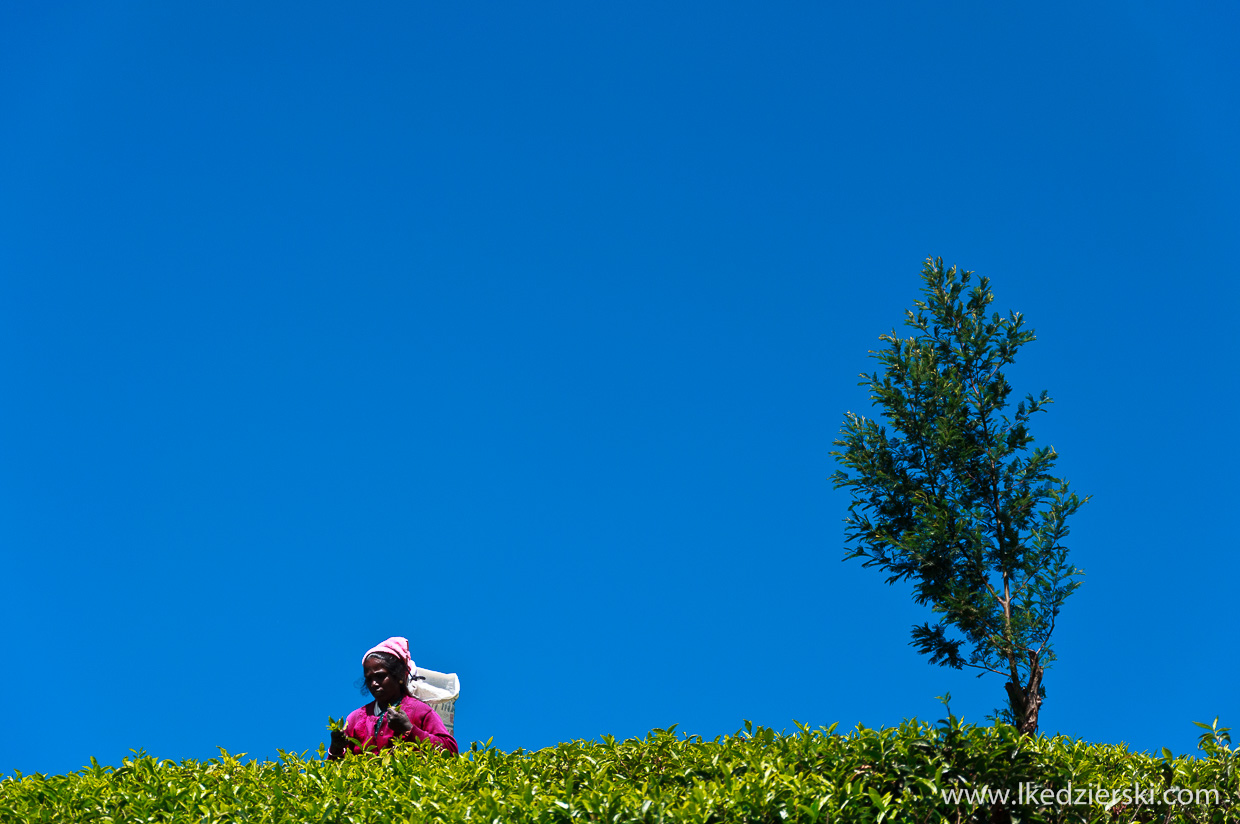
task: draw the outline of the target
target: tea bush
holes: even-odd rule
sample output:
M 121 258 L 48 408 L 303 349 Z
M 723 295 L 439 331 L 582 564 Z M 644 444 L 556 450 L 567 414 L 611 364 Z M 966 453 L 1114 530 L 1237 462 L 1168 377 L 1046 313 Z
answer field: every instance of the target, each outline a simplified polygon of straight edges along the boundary
M 749 724 L 736 734 L 708 741 L 659 729 L 642 739 L 574 741 L 534 752 L 506 752 L 478 743 L 455 759 L 415 745 L 335 762 L 281 751 L 279 761 L 242 760 L 226 753 L 212 760 L 173 762 L 138 753 L 112 768 L 96 764 L 63 776 L 20 775 L 0 781 L 0 822 L 482 822 L 772 822 L 1203 822 L 1240 821 L 1234 806 L 1240 792 L 1227 730 L 1209 726 L 1201 741 L 1205 757 L 1135 754 L 1123 746 L 1093 745 L 1064 737 L 1021 737 L 1010 725 L 973 726 L 951 717 L 935 725 L 912 721 L 885 729 L 857 728 L 847 733 L 801 726 L 789 736 Z M 1090 799 L 1082 793 L 1100 788 L 1130 791 L 1128 799 Z M 1063 796 L 1070 786 L 1077 799 Z

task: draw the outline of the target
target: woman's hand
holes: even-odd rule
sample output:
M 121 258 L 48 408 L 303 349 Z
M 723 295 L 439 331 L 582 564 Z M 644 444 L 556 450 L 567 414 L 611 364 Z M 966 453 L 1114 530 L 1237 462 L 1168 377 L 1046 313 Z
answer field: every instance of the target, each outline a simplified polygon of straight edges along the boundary
M 329 755 L 334 758 L 338 758 L 343 756 L 347 745 L 347 737 L 344 730 L 331 730 L 331 742 L 329 748 Z
M 393 733 L 398 736 L 402 736 L 409 732 L 413 727 L 412 722 L 404 712 L 400 705 L 397 704 L 392 706 L 388 710 L 388 724 Z

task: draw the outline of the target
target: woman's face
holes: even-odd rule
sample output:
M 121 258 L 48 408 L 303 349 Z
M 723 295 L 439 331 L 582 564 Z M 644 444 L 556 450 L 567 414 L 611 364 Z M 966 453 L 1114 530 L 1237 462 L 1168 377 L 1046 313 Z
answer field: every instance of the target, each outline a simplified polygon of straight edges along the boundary
M 372 696 L 383 705 L 388 705 L 396 703 L 403 697 L 403 691 L 399 682 L 393 675 L 388 672 L 384 663 L 376 658 L 369 658 L 364 661 L 364 670 L 366 685 Z

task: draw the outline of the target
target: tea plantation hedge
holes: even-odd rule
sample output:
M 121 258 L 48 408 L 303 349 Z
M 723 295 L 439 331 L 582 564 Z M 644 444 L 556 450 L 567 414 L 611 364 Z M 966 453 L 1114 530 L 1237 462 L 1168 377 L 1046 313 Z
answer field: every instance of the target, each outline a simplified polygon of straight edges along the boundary
M 481 822 L 883 822 L 1240 821 L 1240 788 L 1226 730 L 1210 730 L 1202 737 L 1205 757 L 1137 754 L 1121 746 L 1087 744 L 1067 737 L 1021 739 L 1009 725 L 971 726 L 952 718 L 933 725 L 910 721 L 898 727 L 836 733 L 834 727 L 785 735 L 752 725 L 734 735 L 708 741 L 658 729 L 643 739 L 575 741 L 533 752 L 506 752 L 476 744 L 456 759 L 414 746 L 335 762 L 283 752 L 279 761 L 245 761 L 225 753 L 212 760 L 175 762 L 138 754 L 116 767 L 92 766 L 64 776 L 22 775 L 0 781 L 0 822 Z M 1098 788 L 1118 791 L 1119 799 L 1097 799 Z M 1067 802 L 1064 791 L 1071 786 L 1078 803 Z M 1039 793 L 1059 793 L 1061 803 Z

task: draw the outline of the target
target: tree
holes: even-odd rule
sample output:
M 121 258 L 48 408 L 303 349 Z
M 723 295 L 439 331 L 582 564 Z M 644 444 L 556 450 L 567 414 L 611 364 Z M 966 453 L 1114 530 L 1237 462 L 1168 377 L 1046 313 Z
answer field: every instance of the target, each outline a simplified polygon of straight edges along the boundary
M 905 316 L 914 336 L 881 335 L 886 348 L 870 354 L 882 364 L 882 373 L 860 376 L 893 433 L 876 422 L 849 412 L 832 454 L 843 467 L 833 477 L 836 488 L 850 489 L 852 499 L 846 524 L 847 556 L 890 573 L 887 582 L 912 581 L 915 602 L 931 607 L 938 620 L 913 627 L 911 644 L 937 664 L 959 669 L 968 667 L 1005 676 L 1010 720 L 1023 733 L 1034 734 L 1044 694 L 1043 673 L 1055 658 L 1050 640 L 1064 600 L 1079 586 L 1081 571 L 1068 563 L 1067 519 L 1088 500 L 1070 492 L 1068 482 L 1052 475 L 1058 456 L 1052 447 L 1034 448 L 1028 425 L 1031 417 L 1052 402 L 1044 390 L 1036 400 L 1031 394 L 1008 416 L 1010 387 L 1002 374 L 1021 347 L 1036 338 L 1018 313 L 986 315 L 994 298 L 987 277 L 968 290 L 973 273 L 944 268 L 941 258 L 927 260 L 922 272 L 923 296 Z

